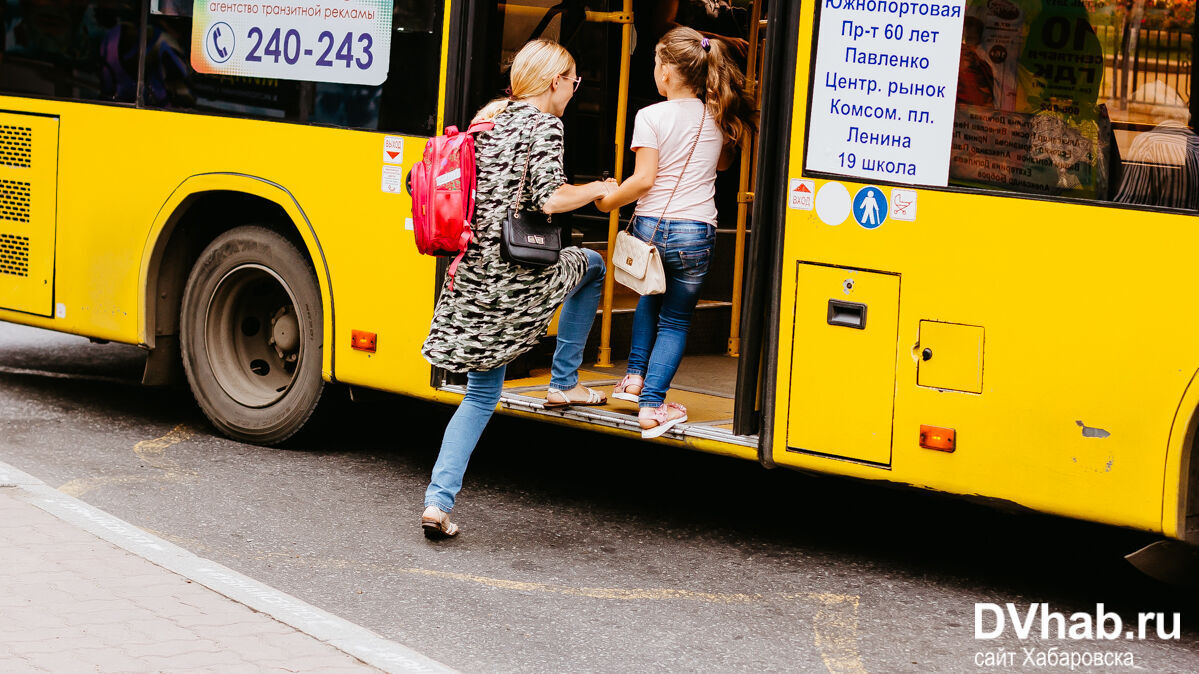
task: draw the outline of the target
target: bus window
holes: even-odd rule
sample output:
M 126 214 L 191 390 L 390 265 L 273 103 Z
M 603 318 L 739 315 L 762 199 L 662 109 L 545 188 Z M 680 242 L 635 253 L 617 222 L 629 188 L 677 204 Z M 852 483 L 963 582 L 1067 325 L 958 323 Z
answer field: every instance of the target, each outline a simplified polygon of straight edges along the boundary
M 194 72 L 191 63 L 191 3 L 168 0 L 155 0 L 152 4 L 147 40 L 144 104 L 149 107 L 196 112 L 204 112 L 424 135 L 435 134 L 440 75 L 440 59 L 444 3 L 424 0 L 398 0 L 394 3 L 389 78 L 380 86 L 211 75 Z
M 965 6 L 949 184 L 1004 189 L 1018 192 L 1194 210 L 1199 202 L 1199 143 L 1190 128 L 1191 64 L 1195 0 L 1107 3 L 1076 0 L 969 0 Z
M 0 62 L 0 89 L 6 92 L 65 99 L 133 103 L 136 97 L 141 3 L 136 0 L 106 0 L 86 2 L 77 0 L 7 0 L 3 6 L 4 43 L 3 58 Z

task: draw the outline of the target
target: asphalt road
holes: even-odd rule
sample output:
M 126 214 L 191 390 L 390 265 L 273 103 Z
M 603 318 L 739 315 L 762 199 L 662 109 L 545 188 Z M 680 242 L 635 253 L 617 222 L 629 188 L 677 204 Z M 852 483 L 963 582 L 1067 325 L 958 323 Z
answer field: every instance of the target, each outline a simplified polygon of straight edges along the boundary
M 335 407 L 313 434 L 288 449 L 266 449 L 218 437 L 186 393 L 140 387 L 140 350 L 0 323 L 0 459 L 153 533 L 465 671 L 817 671 L 846 672 L 1071 671 L 1059 663 L 1062 653 L 1134 664 L 1137 671 L 1199 672 L 1199 597 L 1141 576 L 1121 556 L 1155 540 L 1143 534 L 1043 516 L 1006 512 L 938 495 L 810 475 L 496 416 L 474 457 L 455 515 L 464 532 L 457 540 L 430 544 L 417 527 L 422 496 L 450 408 L 395 397 Z M 1095 614 L 1097 602 L 1135 625 L 1137 612 L 1181 613 L 1179 638 L 1114 641 L 1041 638 L 1039 618 L 1029 639 L 1017 639 L 1011 627 L 997 640 L 975 639 L 975 602 L 1014 603 L 1023 617 L 1033 602 L 1047 602 L 1051 611 Z M 1073 671 L 1135 671 L 1125 666 L 1080 666 Z

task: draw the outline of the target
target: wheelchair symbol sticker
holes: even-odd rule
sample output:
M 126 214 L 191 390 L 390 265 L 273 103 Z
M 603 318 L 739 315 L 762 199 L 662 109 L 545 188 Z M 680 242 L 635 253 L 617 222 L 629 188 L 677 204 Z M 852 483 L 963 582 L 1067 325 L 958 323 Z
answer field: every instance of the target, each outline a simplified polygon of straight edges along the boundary
M 229 60 L 233 53 L 236 38 L 233 30 L 226 22 L 217 22 L 210 27 L 205 38 L 205 49 L 208 56 L 214 63 L 223 63 Z
M 874 229 L 880 226 L 886 219 L 889 211 L 887 198 L 878 187 L 869 186 L 859 189 L 853 200 L 853 216 L 860 226 L 867 229 Z

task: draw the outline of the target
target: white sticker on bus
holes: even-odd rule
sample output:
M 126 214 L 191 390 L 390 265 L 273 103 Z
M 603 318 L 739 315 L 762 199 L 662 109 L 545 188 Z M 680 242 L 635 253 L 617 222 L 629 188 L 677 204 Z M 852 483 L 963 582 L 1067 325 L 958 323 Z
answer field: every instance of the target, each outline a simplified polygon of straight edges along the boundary
M 383 162 L 386 164 L 401 164 L 403 160 L 404 138 L 400 136 L 393 136 L 389 135 L 384 137 L 384 149 Z
M 403 191 L 404 177 L 404 171 L 402 166 L 383 165 L 382 170 L 382 191 L 387 193 L 398 194 Z
M 789 184 L 789 199 L 788 204 L 789 208 L 797 210 L 813 210 L 815 197 L 815 180 L 792 179 Z
M 851 214 L 852 199 L 847 188 L 839 182 L 830 182 L 821 186 L 816 195 L 815 202 L 815 210 L 819 218 L 825 223 L 833 226 L 842 224 Z
M 342 0 L 333 3 L 310 0 L 294 0 L 282 4 L 275 0 L 242 0 L 238 2 L 194 2 L 191 44 L 191 63 L 196 72 L 231 76 L 369 85 L 380 85 L 388 78 L 393 4 L 390 0 Z
M 913 190 L 894 188 L 891 191 L 891 198 L 890 217 L 895 220 L 908 221 L 915 221 L 917 209 L 917 192 Z

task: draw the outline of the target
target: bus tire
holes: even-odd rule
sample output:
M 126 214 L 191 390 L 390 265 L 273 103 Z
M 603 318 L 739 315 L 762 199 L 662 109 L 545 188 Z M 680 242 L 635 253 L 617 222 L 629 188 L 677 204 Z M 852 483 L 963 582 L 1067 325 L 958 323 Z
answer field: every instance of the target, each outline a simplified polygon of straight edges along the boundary
M 180 317 L 181 354 L 187 379 L 199 407 L 218 430 L 234 439 L 262 445 L 277 445 L 300 431 L 316 409 L 323 391 L 323 312 L 318 281 L 308 260 L 292 243 L 274 231 L 259 226 L 242 226 L 221 234 L 206 247 L 194 265 L 185 286 Z

